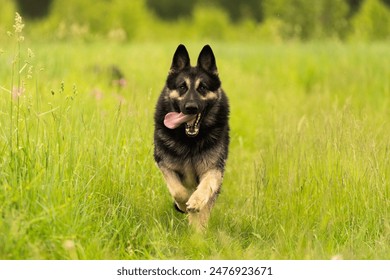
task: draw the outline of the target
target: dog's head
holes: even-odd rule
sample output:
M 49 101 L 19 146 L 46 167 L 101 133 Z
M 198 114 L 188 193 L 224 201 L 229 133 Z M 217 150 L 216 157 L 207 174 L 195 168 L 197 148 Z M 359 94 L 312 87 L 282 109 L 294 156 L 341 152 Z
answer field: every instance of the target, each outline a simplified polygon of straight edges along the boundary
M 165 126 L 172 129 L 178 128 L 181 124 L 185 124 L 185 131 L 187 135 L 193 137 L 198 135 L 201 123 L 207 113 L 207 110 L 219 97 L 221 83 L 218 74 L 215 58 L 212 50 L 209 45 L 204 46 L 199 55 L 196 67 L 191 66 L 188 52 L 184 45 L 179 45 L 174 55 L 166 84 L 169 102 L 171 102 L 173 111 L 166 114 L 164 122 Z

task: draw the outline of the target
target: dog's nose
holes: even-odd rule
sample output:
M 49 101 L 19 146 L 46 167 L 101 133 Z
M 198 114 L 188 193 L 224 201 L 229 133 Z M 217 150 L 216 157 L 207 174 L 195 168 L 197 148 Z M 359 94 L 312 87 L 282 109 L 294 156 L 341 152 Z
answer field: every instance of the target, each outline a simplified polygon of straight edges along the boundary
M 185 106 L 185 110 L 186 112 L 184 113 L 189 114 L 196 114 L 198 113 L 198 109 L 199 109 L 197 104 L 194 102 L 187 102 Z

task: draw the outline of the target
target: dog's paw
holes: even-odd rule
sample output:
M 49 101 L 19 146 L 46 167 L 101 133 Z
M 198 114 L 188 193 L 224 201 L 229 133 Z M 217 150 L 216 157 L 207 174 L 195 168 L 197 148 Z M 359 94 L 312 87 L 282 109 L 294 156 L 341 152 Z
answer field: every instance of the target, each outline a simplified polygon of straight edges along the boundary
M 208 193 L 203 193 L 198 190 L 199 191 L 195 191 L 189 199 L 187 203 L 186 204 L 188 213 L 189 212 L 199 212 L 207 203 L 209 199 L 209 197 Z

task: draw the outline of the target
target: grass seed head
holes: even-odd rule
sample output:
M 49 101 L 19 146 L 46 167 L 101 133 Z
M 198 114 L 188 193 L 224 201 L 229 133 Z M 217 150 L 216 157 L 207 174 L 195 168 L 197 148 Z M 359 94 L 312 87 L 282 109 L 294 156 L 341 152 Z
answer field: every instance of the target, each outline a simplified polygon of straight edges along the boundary
M 19 13 L 16 12 L 15 18 L 15 22 L 14 27 L 15 33 L 21 33 L 24 27 L 24 25 L 22 19 L 22 18 Z
M 20 42 L 24 40 L 24 36 L 22 34 L 23 29 L 25 25 L 24 26 L 22 18 L 19 13 L 16 13 L 15 16 L 15 24 L 13 25 L 15 33 L 16 37 L 17 35 L 17 40 Z

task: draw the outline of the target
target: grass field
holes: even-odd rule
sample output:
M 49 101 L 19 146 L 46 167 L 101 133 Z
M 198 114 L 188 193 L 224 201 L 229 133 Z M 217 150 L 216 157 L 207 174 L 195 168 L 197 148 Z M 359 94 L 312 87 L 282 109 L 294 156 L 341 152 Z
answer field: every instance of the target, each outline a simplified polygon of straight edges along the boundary
M 208 230 L 203 234 L 194 234 L 187 224 L 186 217 L 174 211 L 170 197 L 162 177 L 153 161 L 153 115 L 155 103 L 164 83 L 177 43 L 139 43 L 122 45 L 107 43 L 41 43 L 25 41 L 1 46 L 0 69 L 0 259 L 328 259 L 332 258 L 357 259 L 390 259 L 390 253 L 390 49 L 389 44 L 292 43 L 280 44 L 211 43 L 216 56 L 223 87 L 229 96 L 231 105 L 231 145 L 222 192 L 213 211 Z M 112 82 L 110 70 L 113 64 L 125 74 L 127 85 L 122 87 Z M 186 43 L 194 63 L 203 43 Z

